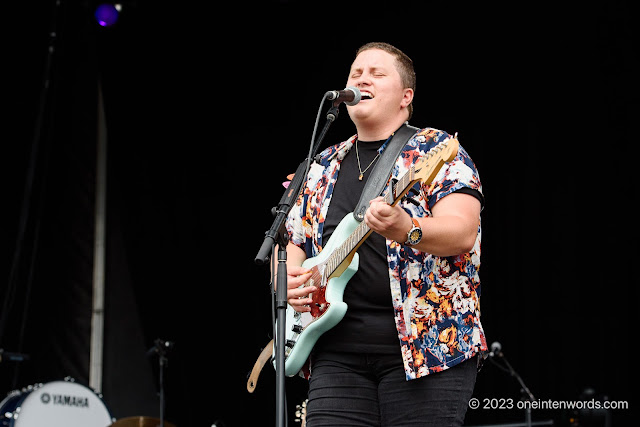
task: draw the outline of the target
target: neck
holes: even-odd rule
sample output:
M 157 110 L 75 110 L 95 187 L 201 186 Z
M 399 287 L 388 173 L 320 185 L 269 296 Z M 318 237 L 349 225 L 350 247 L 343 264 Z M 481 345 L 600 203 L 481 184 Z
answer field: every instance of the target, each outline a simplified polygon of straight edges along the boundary
M 373 125 L 355 124 L 359 141 L 377 141 L 386 139 L 399 128 L 406 121 L 404 118 L 391 122 L 382 124 L 382 123 Z

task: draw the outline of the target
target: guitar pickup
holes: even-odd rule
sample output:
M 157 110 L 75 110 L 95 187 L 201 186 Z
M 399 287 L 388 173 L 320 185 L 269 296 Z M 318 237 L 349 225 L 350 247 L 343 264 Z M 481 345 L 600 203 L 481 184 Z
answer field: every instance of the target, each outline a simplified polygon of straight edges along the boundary
M 412 187 L 402 198 L 403 202 L 408 202 L 414 204 L 414 205 L 419 207 L 420 206 L 419 202 L 412 198 L 419 195 L 419 190 L 415 189 L 417 188 Z
M 414 199 L 405 195 L 402 200 L 404 201 L 402 202 L 408 202 L 418 207 L 420 206 L 420 203 Z

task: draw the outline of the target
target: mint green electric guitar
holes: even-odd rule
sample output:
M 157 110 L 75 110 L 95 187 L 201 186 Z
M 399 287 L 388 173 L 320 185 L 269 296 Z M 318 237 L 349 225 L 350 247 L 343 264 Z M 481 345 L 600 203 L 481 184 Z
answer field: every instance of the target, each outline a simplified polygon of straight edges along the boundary
M 285 318 L 287 334 L 285 338 L 285 375 L 290 376 L 297 374 L 303 367 L 314 345 L 322 334 L 332 328 L 342 320 L 348 307 L 343 301 L 343 293 L 348 282 L 358 269 L 358 255 L 356 251 L 373 231 L 363 222 L 357 221 L 352 214 L 348 214 L 341 221 L 319 255 L 305 260 L 302 266 L 313 270 L 309 280 L 304 286 L 314 285 L 319 289 L 312 294 L 311 312 L 299 313 L 288 304 Z M 394 207 L 418 181 L 425 185 L 431 183 L 442 166 L 456 157 L 459 144 L 456 138 L 451 138 L 436 145 L 412 166 L 392 187 L 384 196 L 386 202 Z

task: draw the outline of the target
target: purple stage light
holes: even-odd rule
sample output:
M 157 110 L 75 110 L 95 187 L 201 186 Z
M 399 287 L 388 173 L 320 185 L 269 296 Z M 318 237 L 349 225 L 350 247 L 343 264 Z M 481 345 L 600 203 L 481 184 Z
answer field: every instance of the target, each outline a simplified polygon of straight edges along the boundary
M 118 21 L 119 10 L 121 9 L 119 4 L 101 4 L 97 7 L 94 15 L 99 25 L 106 27 L 114 25 Z

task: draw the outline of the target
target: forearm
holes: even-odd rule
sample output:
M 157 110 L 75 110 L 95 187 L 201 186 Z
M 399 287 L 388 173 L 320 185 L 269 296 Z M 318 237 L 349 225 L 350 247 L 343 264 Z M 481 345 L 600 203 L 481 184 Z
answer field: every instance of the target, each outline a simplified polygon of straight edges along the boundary
M 297 267 L 301 266 L 306 259 L 306 255 L 304 251 L 297 246 L 289 242 L 286 248 L 287 256 L 287 267 Z M 276 270 L 273 274 L 277 275 L 277 255 L 280 246 L 276 246 L 273 256 L 275 257 L 275 263 L 271 263 L 272 268 L 275 268 Z
M 464 218 L 453 216 L 444 216 L 440 217 L 433 217 L 417 218 L 423 233 L 422 240 L 412 248 L 417 250 L 429 253 L 441 257 L 458 255 L 463 253 L 470 252 L 475 242 L 477 235 L 477 224 L 470 223 Z M 406 240 L 406 234 L 403 238 Z
M 287 266 L 301 266 L 306 259 L 306 253 L 299 247 L 291 243 L 287 244 Z
M 440 200 L 433 208 L 429 217 L 415 217 L 422 231 L 422 239 L 412 248 L 438 256 L 453 256 L 468 252 L 472 249 L 477 237 L 481 205 L 479 201 L 472 196 L 464 194 L 452 194 Z M 398 206 L 391 207 L 378 198 L 373 201 L 365 216 L 365 220 L 370 228 L 387 238 L 403 244 L 407 241 L 409 231 L 414 226 L 411 217 L 405 210 Z

